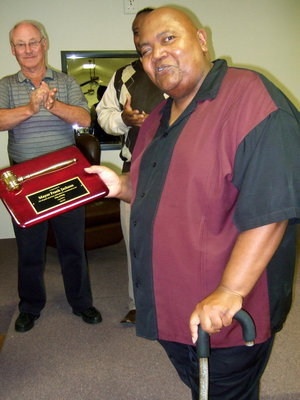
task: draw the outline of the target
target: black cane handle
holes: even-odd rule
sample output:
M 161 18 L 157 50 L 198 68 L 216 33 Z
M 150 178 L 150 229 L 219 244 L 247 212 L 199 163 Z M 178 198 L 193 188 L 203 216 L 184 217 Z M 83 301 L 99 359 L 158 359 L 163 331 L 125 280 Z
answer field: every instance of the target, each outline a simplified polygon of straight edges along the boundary
M 239 310 L 241 311 L 237 312 L 233 318 L 237 320 L 240 324 L 242 328 L 243 337 L 246 346 L 253 346 L 256 336 L 256 332 L 255 325 L 252 318 L 249 313 L 248 313 L 244 310 Z
M 254 341 L 256 336 L 256 331 L 254 323 L 252 317 L 244 310 L 240 310 L 235 314 L 233 318 L 237 320 L 240 324 L 242 328 L 243 336 L 246 346 L 250 346 L 254 345 Z M 199 323 L 198 329 L 197 352 L 198 358 L 208 358 L 210 354 L 210 338 L 209 334 L 202 329 Z

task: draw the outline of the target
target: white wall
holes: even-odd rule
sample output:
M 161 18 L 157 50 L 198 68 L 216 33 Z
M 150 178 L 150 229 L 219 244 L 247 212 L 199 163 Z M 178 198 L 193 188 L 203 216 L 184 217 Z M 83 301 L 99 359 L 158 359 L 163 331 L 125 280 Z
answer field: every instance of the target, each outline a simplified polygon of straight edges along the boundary
M 186 0 L 184 1 L 173 1 L 172 4 L 183 5 L 197 15 L 203 27 L 207 29 L 213 44 L 211 52 L 214 58 L 225 57 L 235 65 L 251 67 L 264 73 L 276 83 L 300 109 L 300 52 L 299 48 L 300 28 L 300 0 Z M 48 54 L 49 63 L 58 70 L 61 66 L 60 50 L 134 50 L 130 29 L 134 14 L 123 14 L 123 0 L 51 0 L 13 0 L 0 3 L 0 77 L 17 71 L 18 66 L 10 51 L 8 40 L 8 32 L 15 23 L 22 19 L 36 19 L 45 25 L 50 41 L 50 48 Z M 0 203 L 0 238 L 13 237 L 10 219 L 4 207 Z M 6 151 L 7 132 L 0 132 L 0 168 L 5 168 L 8 164 Z M 138 9 L 148 6 L 157 7 L 168 3 L 160 0 L 136 0 Z

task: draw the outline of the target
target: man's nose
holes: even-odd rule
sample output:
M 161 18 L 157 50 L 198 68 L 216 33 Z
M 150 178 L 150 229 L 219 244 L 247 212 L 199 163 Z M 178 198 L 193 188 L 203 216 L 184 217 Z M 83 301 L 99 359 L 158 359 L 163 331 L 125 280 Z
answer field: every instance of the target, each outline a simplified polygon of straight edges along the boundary
M 30 43 L 26 43 L 24 44 L 25 46 L 25 52 L 31 52 L 32 48 Z
M 162 57 L 165 53 L 165 48 L 164 50 L 163 46 L 159 45 L 155 45 L 152 52 L 153 58 L 158 59 Z

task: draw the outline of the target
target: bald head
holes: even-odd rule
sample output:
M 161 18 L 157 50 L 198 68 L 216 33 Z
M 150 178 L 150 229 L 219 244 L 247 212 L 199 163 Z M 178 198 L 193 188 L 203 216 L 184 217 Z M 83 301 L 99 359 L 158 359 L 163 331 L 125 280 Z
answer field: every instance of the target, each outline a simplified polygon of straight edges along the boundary
M 178 100 L 184 97 L 189 98 L 195 94 L 195 90 L 198 90 L 207 74 L 211 68 L 206 41 L 206 34 L 204 30 L 198 29 L 190 17 L 182 11 L 171 7 L 161 7 L 154 10 L 145 17 L 140 29 L 140 46 L 143 66 L 148 75 L 157 86 L 176 100 Z
M 42 25 L 36 21 L 27 20 L 23 20 L 14 25 L 14 27 L 10 30 L 9 35 L 9 40 L 10 44 L 13 40 L 13 37 L 14 33 L 19 27 L 24 26 L 29 26 L 33 28 L 34 29 L 36 29 L 40 36 L 40 38 L 46 38 L 46 34 L 44 29 Z
M 195 33 L 197 31 L 199 27 L 197 27 L 193 20 L 184 12 L 178 9 L 170 7 L 160 7 L 152 11 L 151 15 L 151 19 L 154 18 L 161 18 L 162 16 L 166 19 L 170 19 L 177 22 L 188 29 L 192 29 Z

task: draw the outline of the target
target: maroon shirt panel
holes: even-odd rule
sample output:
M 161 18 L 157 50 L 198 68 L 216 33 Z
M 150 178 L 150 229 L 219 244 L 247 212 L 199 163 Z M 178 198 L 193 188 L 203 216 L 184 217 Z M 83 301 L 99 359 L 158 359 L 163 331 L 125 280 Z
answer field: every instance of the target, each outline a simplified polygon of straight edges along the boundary
M 248 133 L 277 108 L 257 75 L 250 71 L 233 69 L 228 69 L 217 97 L 199 103 L 186 124 L 175 146 L 164 188 L 154 224 L 153 247 L 153 264 L 154 284 L 158 329 L 160 339 L 192 344 L 188 325 L 189 317 L 196 304 L 216 288 L 220 280 L 238 234 L 233 222 L 233 215 L 238 192 L 232 181 L 235 154 L 238 146 Z M 263 274 L 255 288 L 244 302 L 244 306 L 254 318 L 257 329 L 257 343 L 264 341 L 269 337 L 270 333 L 268 292 L 266 274 Z M 131 173 L 134 191 L 137 185 L 139 164 L 143 151 L 155 135 L 160 119 L 160 105 L 146 121 L 142 128 L 135 148 Z M 210 338 L 213 347 L 229 347 L 243 344 L 240 327 L 235 323 Z

